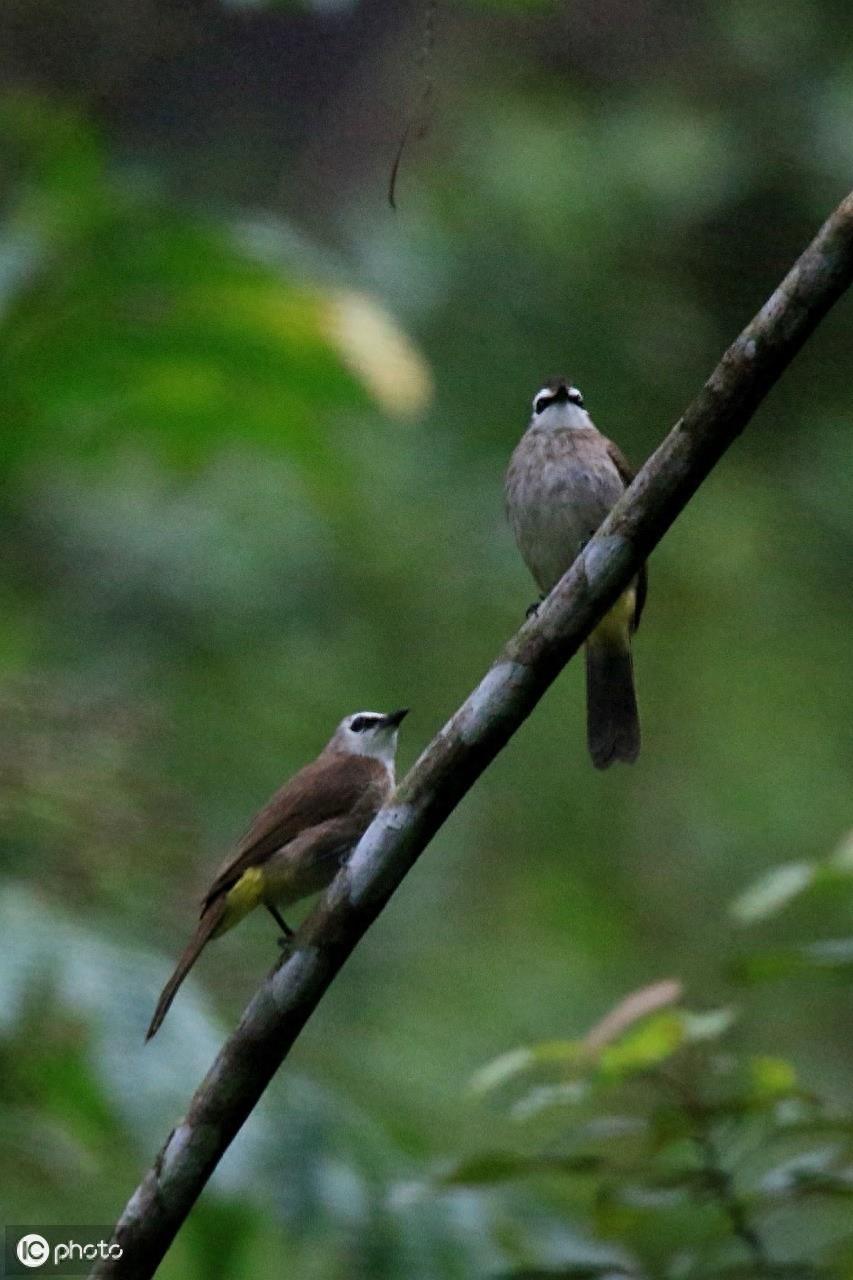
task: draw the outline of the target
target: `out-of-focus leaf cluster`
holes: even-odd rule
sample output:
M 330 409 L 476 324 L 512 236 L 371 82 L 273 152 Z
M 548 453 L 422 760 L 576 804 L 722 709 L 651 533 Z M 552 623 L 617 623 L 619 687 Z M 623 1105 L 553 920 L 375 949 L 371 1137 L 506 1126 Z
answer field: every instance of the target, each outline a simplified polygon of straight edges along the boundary
M 120 938 L 109 942 L 52 911 L 48 901 L 26 891 L 7 889 L 0 898 L 0 1070 L 4 1083 L 4 1123 L 0 1132 L 0 1161 L 16 1171 L 17 1208 L 37 1220 L 47 1188 L 59 1193 L 69 1178 L 81 1183 L 79 1202 L 93 1216 L 120 1184 L 129 1184 L 152 1134 L 166 1134 L 214 1055 L 220 1037 L 207 1005 L 190 989 L 137 1071 L 127 1073 L 127 1055 L 150 1008 L 150 994 L 161 974 L 147 951 L 128 948 Z M 223 1275 L 247 1246 L 260 1269 L 270 1266 L 285 1246 L 298 1274 L 329 1267 L 343 1250 L 349 1258 L 350 1274 L 367 1276 L 467 1276 L 499 1257 L 487 1243 L 493 1233 L 490 1209 L 473 1199 L 463 1208 L 389 1197 L 389 1187 L 411 1175 L 409 1166 L 385 1133 L 348 1098 L 293 1072 L 273 1086 L 213 1178 L 207 1204 L 182 1237 L 169 1261 L 176 1274 L 188 1266 L 203 1274 Z
M 327 484 L 342 480 L 342 456 L 320 428 L 324 414 L 366 407 L 370 393 L 390 412 L 415 413 L 429 400 L 429 376 L 419 355 L 377 304 L 328 281 L 309 280 L 297 270 L 276 270 L 220 225 L 188 215 L 138 184 L 117 182 L 106 172 L 100 143 L 82 120 L 27 97 L 6 99 L 0 112 L 0 162 L 18 176 L 3 247 L 4 269 L 0 281 L 0 341 L 4 349 L 3 416 L 15 428 L 3 432 L 3 462 L 7 467 L 33 462 L 41 452 L 53 457 L 66 439 L 80 456 L 102 456 L 117 448 L 144 449 L 180 466 L 208 458 L 237 431 L 262 449 L 277 451 L 285 441 L 289 457 L 304 465 L 321 457 Z
M 853 1201 L 853 1111 L 826 1101 L 800 1081 L 794 1064 L 781 1056 L 753 1053 L 743 1047 L 740 1020 L 734 1005 L 695 1012 L 684 1006 L 680 983 L 665 980 L 630 994 L 581 1039 L 540 1043 L 513 1049 L 479 1069 L 472 1081 L 474 1096 L 500 1104 L 516 1139 L 504 1147 L 469 1154 L 437 1170 L 431 1186 L 437 1195 L 458 1187 L 488 1189 L 533 1182 L 553 1205 L 561 1205 L 581 1236 L 552 1267 L 529 1253 L 506 1275 L 676 1276 L 691 1280 L 718 1276 L 771 1277 L 847 1277 L 853 1260 L 850 1208 Z M 739 898 L 732 911 L 744 921 L 770 914 L 813 885 L 850 888 L 850 842 L 813 867 L 781 867 Z

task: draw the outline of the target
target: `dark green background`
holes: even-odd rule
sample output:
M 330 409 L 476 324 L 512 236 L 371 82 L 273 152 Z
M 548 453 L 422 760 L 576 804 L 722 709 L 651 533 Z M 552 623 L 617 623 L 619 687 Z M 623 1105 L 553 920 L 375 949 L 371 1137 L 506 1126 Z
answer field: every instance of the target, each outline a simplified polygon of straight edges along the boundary
M 849 186 L 853 149 L 853 33 L 847 4 L 831 0 L 441 5 L 426 63 L 424 8 L 390 3 L 290 5 L 5 0 L 0 18 L 0 413 L 0 612 L 0 862 L 0 1151 L 4 1221 L 103 1222 L 118 1212 L 275 954 L 273 922 L 255 917 L 206 953 L 153 1045 L 141 1041 L 158 989 L 191 927 L 196 896 L 229 843 L 281 780 L 317 751 L 344 712 L 411 705 L 400 747 L 404 769 L 478 680 L 534 596 L 503 519 L 502 473 L 543 379 L 565 370 L 583 390 L 594 420 L 639 465 Z M 329 994 L 163 1267 L 163 1276 L 471 1276 L 572 1244 L 577 1224 L 532 1192 L 522 1207 L 466 1191 L 442 1197 L 412 1191 L 436 1161 L 489 1144 L 502 1120 L 465 1090 L 481 1063 L 521 1043 L 579 1034 L 630 989 L 657 978 L 680 977 L 697 1005 L 730 1000 L 725 964 L 748 940 L 729 915 L 730 900 L 770 866 L 829 853 L 850 823 L 851 421 L 851 308 L 845 299 L 823 325 L 655 554 L 636 663 L 645 745 L 637 767 L 596 774 L 584 753 L 582 669 L 574 663 L 442 831 Z M 738 996 L 750 1046 L 791 1058 L 812 1086 L 841 1101 L 851 1089 L 849 989 L 804 979 Z M 390 161 L 427 77 L 435 82 L 429 130 L 408 142 L 393 212 L 385 201 Z M 810 938 L 831 909 L 821 902 L 766 933 Z

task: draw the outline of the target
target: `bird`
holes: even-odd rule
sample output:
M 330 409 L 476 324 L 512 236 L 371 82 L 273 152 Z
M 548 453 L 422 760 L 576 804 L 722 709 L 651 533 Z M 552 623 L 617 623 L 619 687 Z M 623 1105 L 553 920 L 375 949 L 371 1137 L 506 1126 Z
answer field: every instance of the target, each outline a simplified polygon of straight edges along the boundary
M 209 941 L 228 931 L 257 906 L 264 905 L 283 932 L 282 944 L 293 936 L 279 910 L 326 887 L 393 790 L 398 730 L 409 709 L 401 709 L 388 714 L 364 710 L 345 717 L 318 756 L 283 784 L 259 813 L 212 881 L 201 902 L 198 925 L 161 994 L 146 1034 L 146 1041 L 155 1036 L 183 980 Z
M 544 597 L 554 587 L 635 476 L 617 445 L 598 431 L 584 406 L 584 397 L 568 378 L 560 376 L 549 381 L 534 395 L 530 424 L 513 452 L 505 478 L 506 511 L 521 555 Z M 647 579 L 645 566 L 589 636 L 586 643 L 587 741 L 593 764 L 601 770 L 618 761 L 633 763 L 639 754 L 641 737 L 633 673 L 631 638 L 638 626 L 646 595 Z

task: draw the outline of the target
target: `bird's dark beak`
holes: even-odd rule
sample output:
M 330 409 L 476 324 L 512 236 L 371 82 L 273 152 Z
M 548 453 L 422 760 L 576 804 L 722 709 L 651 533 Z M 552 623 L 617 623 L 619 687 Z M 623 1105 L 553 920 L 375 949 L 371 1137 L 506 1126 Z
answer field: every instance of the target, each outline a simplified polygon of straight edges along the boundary
M 391 727 L 398 727 L 409 711 L 408 707 L 394 711 L 383 718 L 383 725 Z
M 554 400 L 558 403 L 564 403 L 569 401 L 569 391 L 568 386 L 564 383 L 560 383 L 554 394 Z

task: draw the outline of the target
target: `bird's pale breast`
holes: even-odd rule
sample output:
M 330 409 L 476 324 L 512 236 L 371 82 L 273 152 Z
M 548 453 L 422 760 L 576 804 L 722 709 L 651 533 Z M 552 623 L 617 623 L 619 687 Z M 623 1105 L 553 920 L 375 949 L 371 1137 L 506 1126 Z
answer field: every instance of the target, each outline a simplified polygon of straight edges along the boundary
M 522 556 L 541 590 L 549 591 L 573 561 L 584 542 L 592 535 L 624 490 L 625 485 L 610 456 L 605 438 L 593 429 L 548 429 L 534 427 L 528 429 L 513 454 L 507 474 L 506 493 L 508 515 Z

